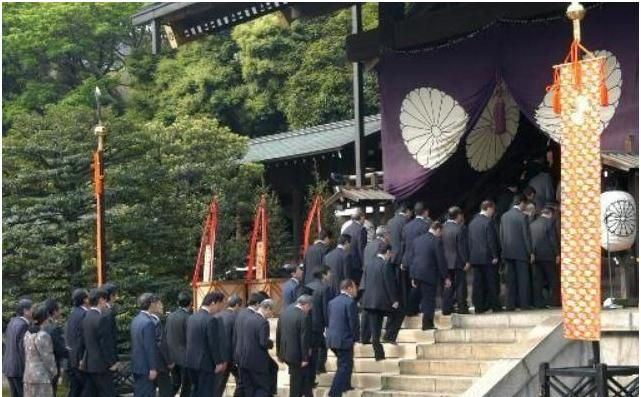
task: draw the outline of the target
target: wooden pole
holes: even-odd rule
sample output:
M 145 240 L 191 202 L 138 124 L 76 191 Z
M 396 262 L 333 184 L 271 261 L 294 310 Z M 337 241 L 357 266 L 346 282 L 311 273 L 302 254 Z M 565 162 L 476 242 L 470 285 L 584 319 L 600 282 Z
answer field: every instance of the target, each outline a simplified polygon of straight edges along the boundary
M 99 125 L 95 128 L 95 132 L 98 137 L 98 147 L 93 156 L 94 179 L 96 202 L 96 253 L 97 275 L 97 285 L 102 286 L 106 279 L 105 233 L 104 219 L 105 215 L 104 194 L 104 174 L 103 153 L 104 137 L 106 133 L 106 127 Z
M 355 143 L 354 147 L 355 153 L 355 164 L 356 186 L 361 188 L 363 180 L 364 160 L 364 139 L 363 92 L 363 66 L 361 62 L 353 62 L 353 96 L 355 136 Z M 362 20 L 361 5 L 357 4 L 352 7 L 352 34 L 359 34 L 362 30 Z

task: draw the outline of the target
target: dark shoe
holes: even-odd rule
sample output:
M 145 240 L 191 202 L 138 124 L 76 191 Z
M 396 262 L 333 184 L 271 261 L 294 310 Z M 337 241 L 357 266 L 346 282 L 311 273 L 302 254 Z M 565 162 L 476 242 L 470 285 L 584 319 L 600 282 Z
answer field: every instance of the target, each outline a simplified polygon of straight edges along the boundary
M 383 341 L 383 343 L 391 344 L 392 345 L 398 345 L 398 342 L 394 340 L 385 340 L 387 341 Z
M 364 345 L 369 345 L 373 343 L 370 341 L 362 341 L 361 344 Z
M 316 373 L 316 374 L 320 374 L 328 372 L 327 371 L 325 367 L 319 367 L 321 368 L 317 368 Z
M 433 321 L 424 321 L 422 325 L 422 330 L 427 330 L 436 329 L 435 325 Z
M 448 316 L 452 314 L 453 312 L 451 311 L 447 311 L 449 312 L 442 312 L 443 317 L 444 316 Z
M 469 309 L 466 308 L 462 310 L 457 310 L 457 314 L 466 315 L 470 314 L 470 313 Z

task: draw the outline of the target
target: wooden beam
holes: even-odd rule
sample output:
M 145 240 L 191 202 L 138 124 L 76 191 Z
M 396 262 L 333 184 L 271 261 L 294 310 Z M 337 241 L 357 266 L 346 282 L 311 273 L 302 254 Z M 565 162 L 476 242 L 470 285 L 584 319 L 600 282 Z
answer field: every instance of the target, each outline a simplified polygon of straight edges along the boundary
M 500 18 L 511 19 L 528 19 L 543 15 L 547 15 L 555 13 L 564 13 L 566 5 L 561 3 L 462 3 L 434 11 L 427 16 L 411 18 L 395 23 L 393 44 L 389 47 L 397 49 L 406 49 L 441 43 L 475 31 Z M 389 35 L 381 35 L 379 28 L 358 34 L 352 34 L 346 38 L 348 61 L 363 61 L 380 56 L 382 45 Z
M 361 188 L 363 181 L 363 172 L 365 155 L 364 146 L 364 117 L 363 112 L 364 108 L 363 103 L 364 99 L 363 90 L 363 66 L 361 62 L 353 62 L 353 97 L 355 136 L 355 143 L 354 147 L 355 153 L 355 164 L 356 186 Z M 360 3 L 352 6 L 352 32 L 356 34 L 362 31 L 362 12 Z

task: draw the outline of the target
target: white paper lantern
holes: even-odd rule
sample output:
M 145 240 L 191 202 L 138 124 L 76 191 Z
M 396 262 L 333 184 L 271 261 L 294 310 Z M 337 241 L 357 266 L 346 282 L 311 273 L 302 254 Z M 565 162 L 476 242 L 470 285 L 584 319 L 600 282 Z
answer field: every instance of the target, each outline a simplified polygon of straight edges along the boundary
M 635 202 L 633 197 L 629 193 L 622 191 L 608 191 L 601 194 L 601 221 L 602 239 L 601 243 L 603 248 L 612 252 L 623 251 L 631 248 L 635 241 L 637 230 L 637 215 Z

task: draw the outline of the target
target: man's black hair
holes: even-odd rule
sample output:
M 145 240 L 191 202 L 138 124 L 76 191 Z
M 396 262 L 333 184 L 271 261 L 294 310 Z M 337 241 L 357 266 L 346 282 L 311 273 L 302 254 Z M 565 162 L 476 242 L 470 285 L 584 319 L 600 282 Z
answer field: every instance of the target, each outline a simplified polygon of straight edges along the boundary
M 187 292 L 183 291 L 178 294 L 178 303 L 179 307 L 187 307 L 191 306 L 192 302 L 192 295 Z
M 85 299 L 87 299 L 89 295 L 88 291 L 86 289 L 78 288 L 73 291 L 72 296 L 72 302 L 73 306 L 78 307 L 82 306 L 84 303 Z

